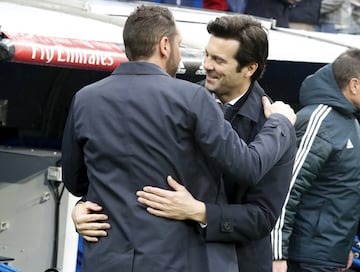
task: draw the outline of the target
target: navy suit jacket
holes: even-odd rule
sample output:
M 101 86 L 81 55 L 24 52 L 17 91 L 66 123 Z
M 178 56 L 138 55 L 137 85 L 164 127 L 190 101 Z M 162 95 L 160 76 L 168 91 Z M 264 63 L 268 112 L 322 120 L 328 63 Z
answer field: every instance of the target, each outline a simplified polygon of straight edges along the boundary
M 289 188 L 294 160 L 296 153 L 296 143 L 293 144 L 284 155 L 262 179 L 258 185 L 254 186 L 249 186 L 231 178 L 225 178 L 225 186 L 230 206 L 226 205 L 207 204 L 207 217 L 208 223 L 206 235 L 206 240 L 211 241 L 236 242 L 239 267 L 240 272 L 272 272 L 272 251 L 270 234 L 280 214 Z M 259 132 L 266 121 L 263 111 L 261 100 L 262 96 L 266 95 L 264 91 L 258 83 L 254 82 L 249 89 L 244 101 L 239 100 L 231 109 L 231 113 L 224 116 L 231 122 L 233 128 L 245 142 L 250 143 Z M 238 105 L 240 101 L 242 104 Z
M 130 62 L 121 64 L 109 77 L 85 87 L 76 94 L 72 102 L 65 128 L 62 145 L 63 182 L 68 190 L 75 195 L 80 196 L 86 195 L 88 200 L 98 203 L 105 208 L 103 212 L 109 216 L 109 222 L 112 227 L 108 232 L 108 236 L 95 243 L 84 242 L 82 271 L 101 272 L 127 271 L 142 272 L 185 272 L 227 271 L 232 272 L 237 270 L 233 244 L 205 243 L 204 237 L 195 222 L 170 220 L 151 215 L 137 200 L 135 192 L 148 185 L 169 189 L 166 182 L 166 176 L 171 175 L 182 182 L 197 199 L 212 203 L 226 203 L 220 180 L 208 165 L 207 161 L 224 170 L 230 175 L 242 178 L 243 183 L 256 183 L 272 167 L 273 161 L 281 157 L 295 137 L 294 128 L 284 116 L 275 114 L 267 121 L 261 134 L 249 147 L 241 141 L 228 122 L 224 120 L 222 112 L 208 92 L 202 87 L 192 83 L 172 78 L 156 65 L 144 62 Z

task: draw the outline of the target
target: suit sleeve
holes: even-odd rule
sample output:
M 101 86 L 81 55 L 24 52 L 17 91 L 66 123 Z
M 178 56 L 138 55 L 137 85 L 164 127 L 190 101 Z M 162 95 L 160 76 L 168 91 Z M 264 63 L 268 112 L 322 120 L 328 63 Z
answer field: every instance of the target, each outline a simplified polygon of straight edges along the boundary
M 280 215 L 282 207 L 288 192 L 296 149 L 294 145 L 285 155 L 265 176 L 261 183 L 253 187 L 249 187 L 246 193 L 242 204 L 222 205 L 212 204 L 206 204 L 207 220 L 206 241 L 216 241 L 245 243 L 249 241 L 257 240 L 269 235 L 275 224 L 277 219 Z
M 293 126 L 286 117 L 280 114 L 273 114 L 266 122 L 263 128 L 252 142 L 248 145 L 242 140 L 232 128 L 230 123 L 224 120 L 222 112 L 207 91 L 200 89 L 194 96 L 191 102 L 191 108 L 193 111 L 195 138 L 203 153 L 227 174 L 250 185 L 257 184 L 263 176 L 267 173 L 292 145 L 295 145 L 295 131 Z
M 73 195 L 78 196 L 84 196 L 87 192 L 89 182 L 87 177 L 86 168 L 83 158 L 84 158 L 81 144 L 78 140 L 76 136 L 75 127 L 75 120 L 74 111 L 75 97 L 72 102 L 65 126 L 63 135 L 62 144 L 62 169 L 63 181 L 66 187 Z
M 292 233 L 296 210 L 301 200 L 302 195 L 307 191 L 319 174 L 328 157 L 332 151 L 332 146 L 323 125 L 316 131 L 306 130 L 307 123 L 296 125 L 298 148 L 288 197 L 285 202 L 281 216 L 278 220 L 272 234 L 273 250 L 273 256 L 275 260 L 288 259 L 288 247 L 289 239 Z

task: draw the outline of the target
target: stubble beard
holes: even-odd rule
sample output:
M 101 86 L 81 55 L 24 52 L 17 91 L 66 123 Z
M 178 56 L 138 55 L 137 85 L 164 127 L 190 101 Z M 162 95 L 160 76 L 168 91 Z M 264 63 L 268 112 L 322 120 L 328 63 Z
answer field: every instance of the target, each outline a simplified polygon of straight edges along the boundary
M 173 52 L 175 51 L 171 50 L 170 56 L 166 63 L 166 70 L 169 75 L 173 77 L 176 77 L 176 73 L 178 69 L 179 63 L 180 62 L 176 63 L 174 54 Z

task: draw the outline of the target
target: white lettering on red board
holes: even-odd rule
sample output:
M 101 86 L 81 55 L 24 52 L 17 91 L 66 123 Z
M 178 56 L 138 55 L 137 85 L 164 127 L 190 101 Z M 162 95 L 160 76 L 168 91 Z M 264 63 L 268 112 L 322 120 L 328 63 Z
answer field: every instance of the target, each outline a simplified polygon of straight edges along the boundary
M 32 53 L 31 58 L 34 60 L 38 60 L 43 61 L 48 64 L 55 62 L 61 63 L 78 64 L 90 65 L 111 66 L 114 64 L 114 53 L 110 52 L 80 48 L 67 48 L 60 46 L 50 46 L 33 44 L 31 45 Z

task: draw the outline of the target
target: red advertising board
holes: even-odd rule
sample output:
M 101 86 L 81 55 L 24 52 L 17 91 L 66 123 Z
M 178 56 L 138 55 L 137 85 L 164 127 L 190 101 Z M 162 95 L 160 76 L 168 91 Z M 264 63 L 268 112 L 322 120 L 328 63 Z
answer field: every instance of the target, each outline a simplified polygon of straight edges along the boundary
M 18 62 L 43 65 L 67 67 L 98 70 L 114 70 L 119 64 L 119 63 L 128 61 L 124 52 L 117 43 L 87 40 L 81 40 L 69 38 L 53 37 L 48 37 L 22 33 L 4 33 L 7 38 L 12 41 L 15 49 L 14 55 L 10 60 L 14 62 Z

